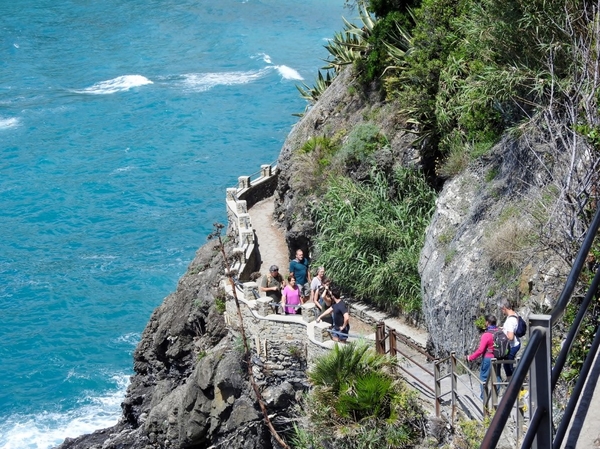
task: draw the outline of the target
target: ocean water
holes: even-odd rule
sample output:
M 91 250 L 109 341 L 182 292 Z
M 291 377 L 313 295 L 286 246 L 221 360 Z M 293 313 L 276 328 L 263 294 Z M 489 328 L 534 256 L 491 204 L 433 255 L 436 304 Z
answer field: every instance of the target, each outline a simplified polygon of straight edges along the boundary
M 294 86 L 304 81 L 311 86 L 327 54 L 323 46 L 353 13 L 343 9 L 344 0 L 103 0 L 0 0 L 0 321 L 0 449 L 53 447 L 67 438 L 115 424 L 132 369 L 132 354 L 151 313 L 172 290 L 215 222 L 225 222 L 224 189 L 236 184 L 238 176 L 256 173 L 262 164 L 274 162 L 285 138 L 305 104 Z

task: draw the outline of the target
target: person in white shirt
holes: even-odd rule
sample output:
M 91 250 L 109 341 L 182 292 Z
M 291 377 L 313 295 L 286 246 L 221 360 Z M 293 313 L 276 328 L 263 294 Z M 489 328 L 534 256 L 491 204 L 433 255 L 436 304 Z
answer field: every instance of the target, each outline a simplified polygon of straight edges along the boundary
M 310 298 L 317 308 L 321 310 L 321 306 L 319 303 L 319 289 L 323 283 L 325 272 L 324 266 L 320 266 L 317 270 L 316 276 L 312 278 L 311 285 L 311 294 Z
M 511 348 L 507 357 L 506 360 L 515 360 L 516 355 L 520 348 L 520 342 L 515 333 L 518 323 L 518 316 L 511 306 L 508 300 L 504 299 L 498 302 L 498 306 L 506 317 L 502 329 L 510 342 Z M 514 370 L 514 365 L 511 363 L 504 363 L 504 369 L 507 379 L 510 380 Z

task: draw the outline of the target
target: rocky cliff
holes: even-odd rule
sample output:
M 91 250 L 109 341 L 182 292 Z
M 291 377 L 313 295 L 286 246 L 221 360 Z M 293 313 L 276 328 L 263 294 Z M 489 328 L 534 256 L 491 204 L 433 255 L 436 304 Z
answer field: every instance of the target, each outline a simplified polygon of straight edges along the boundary
M 237 447 L 241 448 L 272 447 L 270 434 L 264 425 L 252 391 L 246 379 L 242 351 L 234 341 L 235 337 L 225 327 L 223 316 L 217 309 L 215 299 L 219 292 L 218 286 L 223 274 L 223 264 L 220 254 L 214 250 L 214 243 L 209 242 L 198 251 L 187 272 L 180 280 L 176 291 L 167 297 L 152 315 L 134 355 L 135 372 L 122 405 L 123 417 L 116 426 L 74 439 L 68 439 L 61 445 L 60 449 L 131 448 Z M 273 396 L 276 402 L 281 394 Z M 277 409 L 281 404 L 271 407 Z

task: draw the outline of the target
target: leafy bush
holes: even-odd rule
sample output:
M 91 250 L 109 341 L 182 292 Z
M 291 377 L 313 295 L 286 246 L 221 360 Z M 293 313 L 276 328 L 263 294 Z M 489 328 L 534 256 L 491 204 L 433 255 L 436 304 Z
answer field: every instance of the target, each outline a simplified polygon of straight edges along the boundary
M 391 180 L 380 173 L 374 173 L 369 182 L 357 183 L 342 177 L 331 177 L 327 191 L 314 209 L 317 236 L 315 240 L 316 264 L 325 266 L 332 278 L 345 289 L 362 299 L 375 303 L 388 310 L 403 310 L 407 312 L 418 312 L 420 308 L 420 279 L 417 269 L 417 265 L 426 227 L 429 222 L 435 202 L 435 194 L 418 172 L 402 169 L 395 172 Z
M 360 81 L 367 83 L 374 81 L 380 77 L 388 66 L 394 64 L 394 60 L 388 49 L 388 45 L 397 46 L 402 49 L 406 49 L 406 43 L 401 34 L 399 34 L 398 29 L 407 30 L 412 28 L 412 22 L 407 14 L 396 11 L 394 11 L 377 21 L 368 39 L 369 46 L 364 59 L 359 65 Z
M 340 146 L 338 137 L 331 138 L 324 136 L 315 136 L 306 141 L 302 147 L 295 154 L 297 170 L 294 176 L 299 176 L 298 188 L 303 192 L 308 192 L 319 193 L 325 185 L 323 181 L 326 178 L 335 155 L 339 150 Z
M 372 123 L 364 123 L 353 128 L 347 138 L 346 142 L 340 149 L 335 156 L 335 160 L 334 164 L 337 168 L 338 172 L 342 173 L 368 161 L 371 155 L 388 144 L 388 140 L 381 132 L 380 128 L 376 125 Z
M 393 358 L 377 354 L 364 343 L 351 343 L 344 345 L 336 345 L 333 350 L 316 361 L 314 368 L 307 373 L 313 387 L 306 400 L 306 405 L 303 409 L 309 420 L 306 427 L 297 427 L 293 441 L 296 448 L 332 447 L 353 449 L 377 447 L 382 448 L 398 448 L 413 447 L 422 437 L 422 426 L 424 414 L 417 401 L 417 393 L 408 389 L 401 381 L 394 376 L 392 370 L 396 362 Z

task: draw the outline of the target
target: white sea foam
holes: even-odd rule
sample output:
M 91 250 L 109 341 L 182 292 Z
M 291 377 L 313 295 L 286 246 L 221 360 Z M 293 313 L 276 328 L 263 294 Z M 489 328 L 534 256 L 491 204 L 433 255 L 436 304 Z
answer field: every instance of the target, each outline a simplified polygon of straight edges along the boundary
M 135 346 L 139 343 L 141 336 L 139 333 L 128 333 L 117 338 L 117 342 L 121 342 L 129 344 L 133 346 Z
M 131 166 L 124 166 L 126 167 L 121 167 L 116 169 L 111 172 L 111 175 L 118 173 L 127 172 L 133 169 L 132 168 Z
M 303 77 L 294 69 L 284 65 L 279 65 L 281 66 L 275 66 L 275 67 L 280 74 L 284 79 L 295 80 L 303 80 Z
M 9 416 L 5 422 L 0 424 L 0 449 L 48 449 L 56 446 L 63 442 L 66 437 L 73 438 L 86 433 L 90 433 L 97 429 L 109 427 L 116 424 L 121 415 L 120 404 L 124 397 L 129 381 L 129 376 L 125 374 L 111 376 L 116 388 L 98 396 L 85 398 L 82 402 L 81 406 L 64 413 L 50 412 L 46 411 L 33 415 L 17 415 Z
M 20 120 L 17 118 L 6 118 L 0 117 L 0 130 L 5 129 L 14 128 L 20 125 Z
M 252 57 L 254 59 L 258 59 L 258 58 L 262 59 L 265 63 L 270 64 L 272 63 L 271 57 L 268 54 L 264 53 L 259 53 Z
M 206 91 L 218 85 L 227 85 L 246 84 L 261 78 L 265 76 L 268 72 L 268 68 L 267 68 L 256 71 L 244 71 L 209 73 L 195 73 L 183 75 L 183 83 L 185 87 L 191 90 L 199 92 Z
M 141 75 L 127 75 L 123 76 L 120 76 L 116 78 L 99 82 L 87 88 L 80 90 L 75 90 L 74 92 L 78 93 L 98 95 L 111 94 L 128 90 L 132 88 L 149 84 L 153 84 L 153 82 L 147 78 Z

